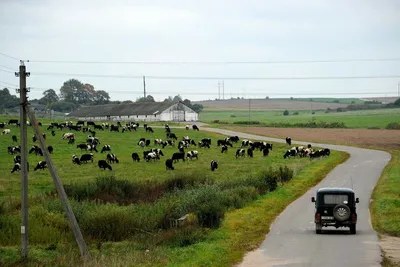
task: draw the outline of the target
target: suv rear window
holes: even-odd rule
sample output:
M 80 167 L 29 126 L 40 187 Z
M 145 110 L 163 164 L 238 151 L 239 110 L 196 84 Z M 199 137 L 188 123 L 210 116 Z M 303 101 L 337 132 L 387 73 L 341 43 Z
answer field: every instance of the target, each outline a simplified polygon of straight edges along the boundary
M 347 204 L 348 202 L 348 195 L 343 195 L 329 194 L 325 194 L 324 197 L 324 203 L 327 204 Z

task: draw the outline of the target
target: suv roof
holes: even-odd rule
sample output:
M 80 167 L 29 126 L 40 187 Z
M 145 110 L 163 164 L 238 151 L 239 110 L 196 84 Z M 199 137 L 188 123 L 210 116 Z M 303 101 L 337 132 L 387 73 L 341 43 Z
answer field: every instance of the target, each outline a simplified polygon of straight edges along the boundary
M 354 191 L 353 190 L 349 188 L 345 188 L 331 187 L 330 188 L 326 187 L 325 188 L 321 188 L 317 190 L 317 193 L 336 193 L 340 192 L 345 193 L 353 193 L 354 195 Z

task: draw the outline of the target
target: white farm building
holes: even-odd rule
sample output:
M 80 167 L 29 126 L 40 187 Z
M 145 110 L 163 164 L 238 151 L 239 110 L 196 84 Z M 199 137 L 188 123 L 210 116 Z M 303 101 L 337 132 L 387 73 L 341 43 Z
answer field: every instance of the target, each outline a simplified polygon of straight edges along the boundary
M 77 110 L 70 113 L 67 117 L 73 117 L 79 120 L 104 121 L 144 121 L 148 122 L 155 121 L 198 121 L 198 113 L 193 110 L 181 102 L 144 102 L 142 103 L 129 103 L 115 104 L 101 105 L 86 107 L 82 107 Z

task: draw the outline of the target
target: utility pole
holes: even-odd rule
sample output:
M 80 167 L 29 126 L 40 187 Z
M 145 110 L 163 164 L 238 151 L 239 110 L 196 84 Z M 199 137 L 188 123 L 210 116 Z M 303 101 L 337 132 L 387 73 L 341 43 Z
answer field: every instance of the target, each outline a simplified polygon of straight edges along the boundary
M 220 85 L 221 87 L 220 81 L 218 81 L 218 100 L 220 100 Z
M 224 99 L 224 81 L 222 81 L 222 91 L 223 101 Z
M 25 108 L 27 104 L 27 98 L 26 77 L 30 77 L 30 73 L 26 73 L 26 66 L 24 65 L 24 61 L 20 60 L 19 72 L 14 74 L 20 79 L 20 86 L 19 90 L 20 96 L 20 128 L 21 150 L 21 170 L 20 174 L 21 180 L 21 211 L 22 215 L 21 226 L 21 257 L 24 262 L 28 256 L 28 173 L 27 160 L 28 156 L 27 149 L 28 151 L 27 142 L 27 117 Z
M 144 94 L 144 98 L 146 98 L 146 85 L 145 76 L 143 76 L 143 82 Z

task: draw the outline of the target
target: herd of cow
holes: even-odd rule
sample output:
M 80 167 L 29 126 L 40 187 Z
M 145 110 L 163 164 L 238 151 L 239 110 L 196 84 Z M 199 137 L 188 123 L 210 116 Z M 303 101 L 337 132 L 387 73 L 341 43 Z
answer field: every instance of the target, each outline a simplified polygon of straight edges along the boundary
M 51 130 L 53 137 L 55 134 L 55 129 L 66 129 L 91 133 L 87 137 L 84 143 L 77 144 L 76 148 L 87 152 L 80 156 L 72 155 L 72 163 L 79 165 L 83 163 L 94 162 L 94 152 L 98 153 L 97 146 L 101 144 L 99 138 L 96 137 L 96 132 L 90 129 L 91 125 L 95 129 L 103 131 L 108 130 L 111 132 L 120 132 L 119 129 L 122 128 L 122 133 L 129 131 L 137 131 L 139 127 L 139 123 L 128 123 L 124 126 L 119 122 L 115 125 L 109 125 L 105 123 L 98 125 L 93 122 L 86 122 L 86 128 L 83 121 L 79 121 L 75 126 L 72 122 L 56 123 L 51 123 L 46 130 Z M 180 142 L 176 136 L 168 125 L 164 125 L 167 140 L 157 139 L 153 141 L 154 146 L 161 146 L 163 149 L 168 146 L 174 147 L 177 145 L 178 151 L 172 154 L 171 158 L 165 160 L 165 164 L 166 170 L 174 170 L 174 163 L 187 160 L 198 159 L 200 153 L 196 150 L 184 151 L 192 147 L 209 148 L 212 146 L 211 138 L 203 138 L 199 143 L 185 135 Z M 263 156 L 268 156 L 270 152 L 274 148 L 272 144 L 260 141 L 253 141 L 244 139 L 235 153 L 236 159 L 247 156 L 253 159 L 255 151 L 260 151 Z M 299 146 L 293 147 L 285 152 L 283 156 L 284 159 L 292 157 L 308 157 L 311 159 L 330 155 L 330 150 L 326 148 L 314 151 L 310 143 L 307 147 Z M 111 153 L 111 145 L 106 144 L 102 146 L 100 153 L 109 152 L 104 159 L 98 160 L 98 167 L 104 170 L 107 169 L 112 170 L 111 164 L 120 162 L 115 154 Z M 221 148 L 221 153 L 227 153 L 229 147 L 233 148 L 233 144 L 240 143 L 239 136 L 231 136 L 223 139 L 217 140 L 217 146 Z M 164 154 L 161 148 L 158 147 L 143 151 L 143 159 L 147 162 L 158 161 Z M 14 166 L 11 171 L 11 173 L 21 170 L 21 156 L 16 154 L 21 152 L 20 146 L 8 146 L 8 153 L 14 155 Z M 62 139 L 67 140 L 69 144 L 75 144 L 75 133 L 71 132 L 62 133 Z M 152 142 L 150 139 L 140 138 L 137 144 L 140 148 L 144 149 L 150 146 Z M 38 146 L 34 144 L 28 153 L 43 156 L 43 150 Z M 39 161 L 33 171 L 44 170 L 47 166 L 46 161 Z M 138 162 L 141 160 L 138 152 L 133 152 L 131 155 L 133 162 Z M 211 159 L 210 166 L 211 171 L 215 171 L 218 167 L 218 162 Z M 146 132 L 152 133 L 155 131 L 145 123 L 144 128 Z M 190 126 L 186 125 L 186 130 L 192 129 L 199 131 L 199 128 L 195 125 Z M 1 134 L 11 134 L 11 129 L 4 129 Z M 291 138 L 287 136 L 286 141 L 287 145 L 291 146 Z M 54 150 L 52 146 L 48 146 L 47 151 L 52 154 Z M 13 134 L 12 141 L 17 143 L 17 137 Z M 32 139 L 33 143 L 37 141 L 35 134 Z M 7 123 L 0 123 L 3 129 Z M 18 126 L 19 122 L 12 121 Z M 46 136 L 43 132 L 43 137 L 45 140 Z

